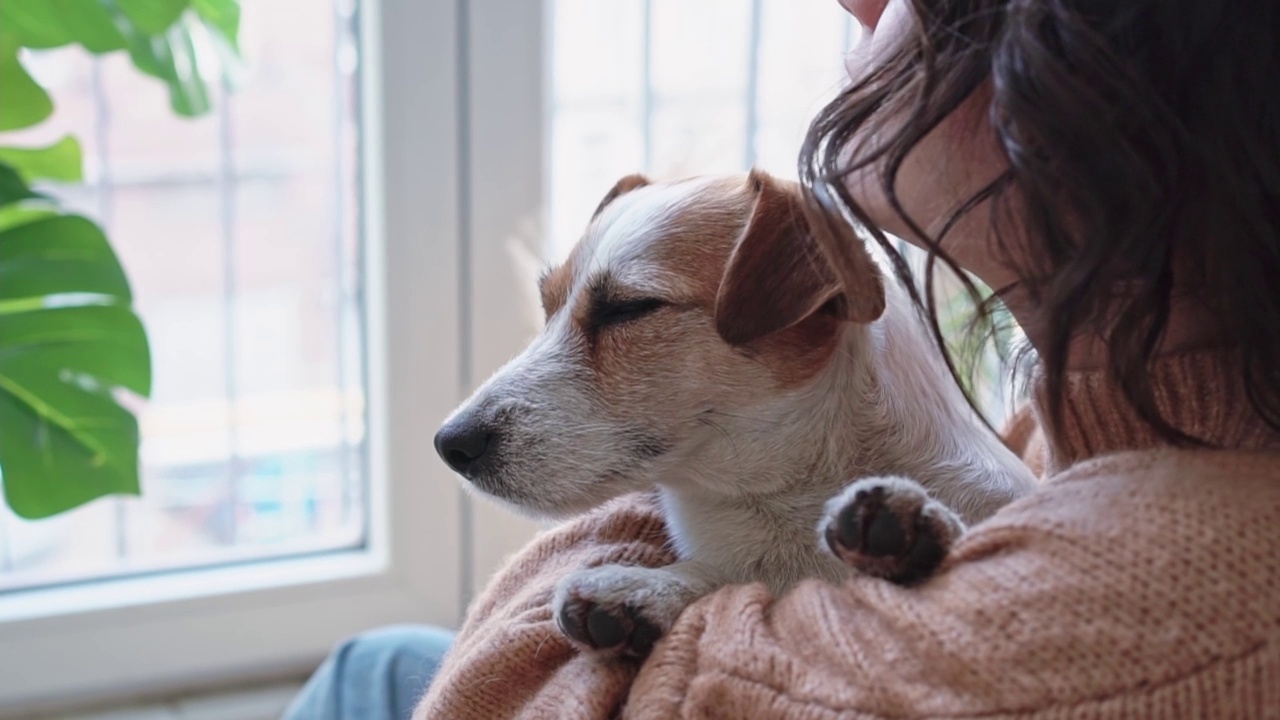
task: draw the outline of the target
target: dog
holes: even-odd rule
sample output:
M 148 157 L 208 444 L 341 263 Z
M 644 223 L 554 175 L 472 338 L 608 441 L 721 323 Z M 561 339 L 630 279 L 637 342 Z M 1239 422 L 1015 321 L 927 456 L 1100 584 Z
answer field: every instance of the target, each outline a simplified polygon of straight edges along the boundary
M 546 326 L 523 352 L 495 374 L 452 414 L 434 439 L 439 455 L 477 490 L 528 514 L 558 518 L 586 511 L 614 497 L 656 486 L 678 563 L 661 568 L 606 565 L 577 571 L 562 579 L 551 601 L 558 626 L 568 638 L 591 650 L 642 658 L 688 604 L 722 585 L 760 581 L 779 595 L 803 578 L 845 579 L 851 569 L 906 584 L 929 576 L 967 525 L 981 520 L 1034 487 L 1030 470 L 983 425 L 965 401 L 900 286 L 890 282 L 865 247 L 855 249 L 861 283 L 842 289 L 817 250 L 798 185 L 756 170 L 743 174 L 654 182 L 641 175 L 625 176 L 605 195 L 570 257 L 539 280 Z

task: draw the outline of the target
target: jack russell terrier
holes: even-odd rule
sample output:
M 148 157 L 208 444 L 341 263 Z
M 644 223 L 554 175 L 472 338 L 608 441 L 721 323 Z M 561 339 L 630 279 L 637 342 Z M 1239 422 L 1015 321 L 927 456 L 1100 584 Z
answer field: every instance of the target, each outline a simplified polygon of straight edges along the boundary
M 864 247 L 857 250 L 865 270 L 858 286 L 840 289 L 809 233 L 798 185 L 754 172 L 656 183 L 636 174 L 622 179 L 604 198 L 571 256 L 539 281 L 547 324 L 534 341 L 456 410 L 434 439 L 439 455 L 478 490 L 533 515 L 560 517 L 586 511 L 616 496 L 657 486 L 678 563 L 660 568 L 607 565 L 575 571 L 562 579 L 552 600 L 560 631 L 586 648 L 643 657 L 689 603 L 723 585 L 761 581 L 778 594 L 808 576 L 839 582 L 852 568 L 900 583 L 924 579 L 967 525 L 981 520 L 1034 487 L 1030 470 L 976 419 L 899 286 L 889 282 Z

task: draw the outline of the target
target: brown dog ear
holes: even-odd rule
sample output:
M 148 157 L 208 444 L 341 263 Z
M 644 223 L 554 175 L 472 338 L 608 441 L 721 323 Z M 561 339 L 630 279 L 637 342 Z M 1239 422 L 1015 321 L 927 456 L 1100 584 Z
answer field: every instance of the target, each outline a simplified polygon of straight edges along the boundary
M 598 205 L 593 214 L 592 219 L 599 215 L 604 209 L 608 205 L 618 197 L 637 188 L 650 184 L 651 182 L 645 175 L 636 173 L 622 177 L 605 196 Z
M 863 281 L 848 291 L 843 290 L 816 244 L 807 222 L 799 190 L 788 187 L 765 173 L 753 169 L 748 177 L 749 190 L 755 194 L 751 216 L 737 241 L 722 278 L 716 299 L 715 322 L 718 334 L 730 345 L 741 346 L 789 328 L 821 311 L 830 313 L 839 319 L 868 324 L 881 316 L 885 302 L 883 281 L 877 265 L 867 254 Z M 860 245 L 857 251 L 866 254 L 865 247 Z

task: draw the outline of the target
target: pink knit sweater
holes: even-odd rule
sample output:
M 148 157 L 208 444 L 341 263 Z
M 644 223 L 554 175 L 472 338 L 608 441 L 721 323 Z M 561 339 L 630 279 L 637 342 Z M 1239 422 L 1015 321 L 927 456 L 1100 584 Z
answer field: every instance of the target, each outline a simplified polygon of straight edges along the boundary
M 910 589 L 859 576 L 839 586 L 811 580 L 779 599 L 759 585 L 727 587 L 691 606 L 641 667 L 578 653 L 559 635 L 549 609 L 554 582 L 570 569 L 611 562 L 657 565 L 672 561 L 658 509 L 651 496 L 632 496 L 540 536 L 506 566 L 474 604 L 454 646 L 414 718 L 914 718 L 1280 718 L 1280 439 L 1255 417 L 1221 356 L 1201 353 L 1165 359 L 1156 374 L 1159 401 L 1180 428 L 1231 448 L 1218 451 L 1163 448 L 1097 375 L 1072 376 L 1064 427 L 1041 430 L 1025 416 L 1011 427 L 1010 439 L 1047 478 L 1040 490 L 972 529 L 933 580 Z

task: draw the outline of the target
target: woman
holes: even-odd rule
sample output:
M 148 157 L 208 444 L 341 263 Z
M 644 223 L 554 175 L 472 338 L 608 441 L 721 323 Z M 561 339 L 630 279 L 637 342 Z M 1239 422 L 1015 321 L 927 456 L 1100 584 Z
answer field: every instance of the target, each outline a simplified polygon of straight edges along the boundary
M 802 178 L 821 219 L 815 232 L 836 271 L 849 269 L 855 222 L 889 250 L 886 231 L 928 250 L 933 259 L 969 270 L 998 292 L 1027 334 L 1039 358 L 1033 405 L 1016 420 L 1009 441 L 1044 470 L 1044 487 L 971 530 L 933 581 L 911 589 L 857 577 L 838 587 L 812 581 L 777 599 L 758 586 L 728 587 L 693 605 L 638 668 L 577 653 L 556 632 L 547 601 L 557 577 L 589 562 L 641 562 L 663 556 L 661 520 L 650 498 L 633 496 L 538 539 L 500 574 L 472 611 L 414 717 L 484 718 L 671 717 L 1280 717 L 1280 365 L 1280 5 L 1271 0 L 841 0 L 869 33 L 849 63 L 852 84 L 815 119 L 802 157 Z

